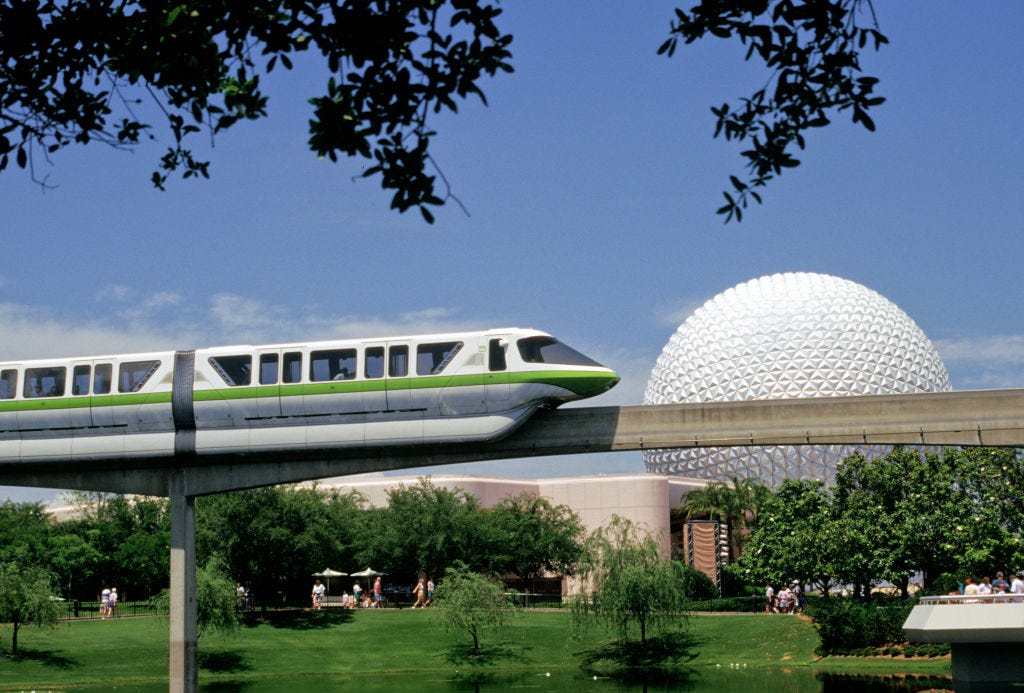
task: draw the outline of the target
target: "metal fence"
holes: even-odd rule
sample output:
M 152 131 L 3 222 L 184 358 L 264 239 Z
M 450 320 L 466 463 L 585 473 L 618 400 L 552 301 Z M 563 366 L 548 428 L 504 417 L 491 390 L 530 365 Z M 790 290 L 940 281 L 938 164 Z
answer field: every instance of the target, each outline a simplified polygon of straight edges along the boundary
M 167 614 L 167 608 L 159 609 L 156 600 L 146 600 L 142 601 L 119 601 L 109 618 L 148 616 Z M 67 600 L 60 603 L 61 607 L 60 620 L 92 619 L 108 618 L 100 613 L 100 603 L 91 601 L 85 602 L 78 600 Z

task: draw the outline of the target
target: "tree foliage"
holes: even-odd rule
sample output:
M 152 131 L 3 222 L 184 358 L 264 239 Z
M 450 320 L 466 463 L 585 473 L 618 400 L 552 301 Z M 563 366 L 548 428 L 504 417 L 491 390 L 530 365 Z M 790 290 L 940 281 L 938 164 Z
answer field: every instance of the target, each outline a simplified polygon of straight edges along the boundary
M 77 518 L 54 524 L 51 550 L 55 551 L 54 557 L 67 560 L 53 560 L 52 571 L 68 589 L 64 597 L 88 600 L 96 598 L 103 587 L 116 586 L 123 599 L 146 598 L 156 594 L 168 584 L 170 531 L 170 511 L 167 499 L 132 497 L 115 494 L 78 494 L 71 497 L 78 499 Z
M 867 593 L 871 584 L 884 580 L 899 585 L 906 594 L 910 574 L 922 571 L 926 588 L 943 572 L 976 577 L 1002 570 L 1017 570 L 1024 566 L 1024 510 L 1024 462 L 1018 450 L 987 448 L 948 449 L 940 453 L 897 448 L 880 458 L 870 459 L 855 453 L 838 466 L 834 487 L 827 490 L 815 481 L 786 481 L 763 507 L 761 524 L 741 562 L 753 580 L 801 578 L 854 584 Z
M 760 189 L 786 169 L 801 164 L 793 155 L 794 148 L 804 149 L 807 131 L 828 125 L 833 114 L 849 110 L 853 121 L 873 132 L 875 125 L 868 112 L 885 101 L 873 91 L 879 79 L 861 75 L 860 54 L 868 45 L 877 50 L 889 40 L 880 32 L 871 0 L 703 0 L 686 11 L 677 8 L 668 39 L 659 47 L 659 52 L 672 57 L 680 41 L 689 44 L 708 35 L 723 39 L 738 38 L 747 49 L 745 59 L 761 61 L 769 74 L 766 84 L 735 105 L 726 104 L 711 109 L 716 119 L 714 135 L 749 144 L 750 148 L 741 152 L 747 172 L 745 177 L 730 176 L 731 189 L 723 192 L 725 204 L 716 211 L 728 220 L 740 220 L 751 199 L 761 203 Z
M 369 523 L 373 531 L 361 553 L 365 558 L 361 563 L 386 565 L 393 579 L 414 584 L 421 573 L 439 580 L 458 559 L 471 570 L 486 572 L 489 566 L 482 521 L 483 515 L 476 497 L 461 490 L 450 490 L 435 485 L 426 477 L 414 485 L 388 490 L 388 506 L 372 510 Z
M 450 631 L 469 634 L 473 642 L 473 656 L 480 656 L 480 638 L 483 633 L 504 627 L 517 613 L 515 604 L 504 594 L 504 587 L 500 581 L 472 571 L 461 561 L 457 561 L 447 570 L 444 578 L 435 591 L 436 609 L 442 624 Z
M 379 175 L 384 189 L 393 190 L 392 207 L 403 211 L 417 206 L 428 221 L 433 219 L 427 206 L 444 203 L 428 170 L 431 114 L 457 110 L 457 100 L 474 95 L 484 100 L 480 79 L 510 70 L 508 48 L 513 37 L 501 33 L 495 21 L 502 11 L 488 1 L 430 0 L 312 3 L 295 0 L 251 0 L 245 3 L 118 0 L 3 0 L 0 4 L 0 170 L 13 161 L 43 182 L 36 164 L 69 145 L 96 142 L 129 149 L 166 131 L 170 142 L 151 180 L 162 189 L 169 175 L 180 170 L 184 178 L 209 176 L 209 162 L 199 159 L 189 144 L 193 135 L 206 131 L 211 137 L 242 121 L 266 117 L 268 100 L 260 79 L 278 66 L 291 70 L 296 54 L 314 53 L 330 71 L 322 94 L 311 96 L 310 147 L 320 157 L 356 156 L 371 161 L 363 176 Z
M 196 538 L 199 563 L 204 563 L 214 556 L 220 556 L 234 581 L 251 582 L 255 591 L 254 598 L 263 605 L 299 594 L 307 594 L 311 573 L 329 567 L 356 566 L 356 550 L 362 543 L 360 511 L 361 496 L 327 491 L 311 487 L 280 486 L 221 494 L 199 499 L 196 509 Z
M 12 655 L 18 655 L 18 634 L 21 627 L 27 624 L 34 624 L 40 627 L 55 626 L 58 615 L 58 609 L 49 574 L 43 567 L 36 565 L 20 565 L 14 561 L 0 562 L 0 622 L 10 623 L 12 627 Z
M 620 516 L 615 516 L 608 524 L 595 530 L 587 540 L 587 555 L 581 575 L 584 586 L 572 601 L 574 623 L 578 628 L 594 618 L 608 627 L 622 640 L 628 639 L 636 628 L 642 645 L 654 631 L 678 630 L 685 625 L 685 608 L 689 596 L 685 590 L 688 582 L 684 564 L 669 559 L 659 542 L 638 525 Z
M 549 500 L 532 493 L 525 492 L 517 496 L 508 497 L 486 513 L 486 523 L 491 532 L 490 551 L 493 570 L 499 573 L 512 573 L 528 584 L 531 591 L 536 591 L 535 582 L 545 574 L 570 575 L 574 573 L 583 551 L 584 529 L 579 517 L 568 506 L 552 504 Z

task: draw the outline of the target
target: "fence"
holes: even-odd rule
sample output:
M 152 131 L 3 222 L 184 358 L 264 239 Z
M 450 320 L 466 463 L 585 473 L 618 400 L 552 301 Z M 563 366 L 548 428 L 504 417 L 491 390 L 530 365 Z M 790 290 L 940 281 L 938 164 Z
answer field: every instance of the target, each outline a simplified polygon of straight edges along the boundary
M 105 617 L 100 613 L 100 606 L 99 602 L 72 600 L 60 602 L 62 609 L 61 614 L 58 618 L 62 620 L 89 619 L 100 619 Z M 145 600 L 143 601 L 119 601 L 116 606 L 111 618 L 162 615 L 167 615 L 166 609 L 160 610 L 155 600 Z

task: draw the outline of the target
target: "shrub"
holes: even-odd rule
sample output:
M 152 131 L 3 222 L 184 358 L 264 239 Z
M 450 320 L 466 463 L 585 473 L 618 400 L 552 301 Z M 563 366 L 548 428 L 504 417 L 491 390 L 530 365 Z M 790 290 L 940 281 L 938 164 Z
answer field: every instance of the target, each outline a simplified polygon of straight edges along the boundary
M 685 564 L 680 563 L 678 567 L 681 574 L 683 585 L 683 589 L 687 599 L 694 600 L 706 600 L 713 599 L 719 596 L 717 587 L 713 581 L 704 573 L 693 568 Z
M 875 603 L 867 603 L 842 599 L 822 599 L 808 606 L 808 613 L 813 618 L 821 643 L 817 650 L 819 654 L 849 654 L 865 648 L 880 648 L 886 645 L 905 642 L 902 627 L 913 606 L 913 602 L 888 600 Z

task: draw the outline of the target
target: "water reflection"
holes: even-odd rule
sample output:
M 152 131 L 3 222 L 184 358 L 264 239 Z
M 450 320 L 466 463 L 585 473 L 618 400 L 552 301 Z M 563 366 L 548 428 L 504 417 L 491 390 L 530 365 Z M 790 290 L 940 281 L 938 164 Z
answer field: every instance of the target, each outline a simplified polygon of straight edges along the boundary
M 358 690 L 362 693 L 426 692 L 463 693 L 494 693 L 520 689 L 541 693 L 560 693 L 567 690 L 601 693 L 643 693 L 661 691 L 685 691 L 689 693 L 704 693 L 724 691 L 753 691 L 797 693 L 844 693 L 853 691 L 875 693 L 914 693 L 920 691 L 953 691 L 949 678 L 912 676 L 862 676 L 826 674 L 803 668 L 757 668 L 737 669 L 704 667 L 682 670 L 672 679 L 661 675 L 654 680 L 622 680 L 584 674 L 580 671 L 526 672 L 514 675 L 455 676 L 429 672 L 414 675 L 334 676 L 302 677 L 301 681 L 292 680 L 222 681 L 201 683 L 200 690 L 213 693 L 295 693 L 296 689 L 324 691 Z

